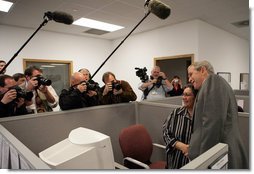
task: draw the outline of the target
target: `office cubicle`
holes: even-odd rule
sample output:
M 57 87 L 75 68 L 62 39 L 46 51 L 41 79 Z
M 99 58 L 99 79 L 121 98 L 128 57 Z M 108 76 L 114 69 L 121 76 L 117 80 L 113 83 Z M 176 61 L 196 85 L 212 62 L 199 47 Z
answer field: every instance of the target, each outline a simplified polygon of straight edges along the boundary
M 162 137 L 162 126 L 165 120 L 172 111 L 174 109 L 181 106 L 155 102 L 132 102 L 132 103 L 109 105 L 78 109 L 67 111 L 20 116 L 15 117 L 1 118 L 0 123 L 3 127 L 0 132 L 3 136 L 3 130 L 13 136 L 11 137 L 5 134 L 4 135 L 7 142 L 11 138 L 15 138 L 14 142 L 10 141 L 10 144 L 16 149 L 18 154 L 21 154 L 25 161 L 27 161 L 32 168 L 40 169 L 46 167 L 34 163 L 35 159 L 31 161 L 31 154 L 37 161 L 41 161 L 38 156 L 38 153 L 64 139 L 69 135 L 70 131 L 78 127 L 84 127 L 95 130 L 110 136 L 113 148 L 114 158 L 117 163 L 122 164 L 122 155 L 118 140 L 118 137 L 121 130 L 123 128 L 136 123 L 143 124 L 148 130 L 154 143 L 164 144 Z M 239 118 L 240 130 L 246 148 L 249 152 L 249 113 L 240 113 Z M 157 150 L 152 159 L 165 159 L 165 152 Z M 24 152 L 24 148 L 18 148 L 22 146 L 27 148 Z
M 199 170 L 212 169 L 224 169 L 222 170 L 228 169 L 228 146 L 227 144 L 219 143 L 218 144 L 214 146 L 196 158 L 181 168 L 182 169 L 195 169 Z
M 234 91 L 235 95 L 240 95 L 249 96 L 249 90 L 237 90 L 235 89 Z
M 241 106 L 243 108 L 244 112 L 250 113 L 250 100 L 249 96 L 241 95 L 236 95 L 236 97 L 235 95 L 238 106 Z
M 32 115 L 21 116 L 4 118 L 0 119 L 0 124 L 10 132 L 23 144 L 35 154 L 38 155 L 42 151 L 55 144 L 67 138 L 71 130 L 79 127 L 83 127 L 95 130 L 107 135 L 110 136 L 114 154 L 115 161 L 122 163 L 122 156 L 120 147 L 118 141 L 118 134 L 120 133 L 121 129 L 130 125 L 135 124 L 135 101 L 134 103 L 103 106 L 99 106 L 88 108 L 79 109 L 67 111 L 55 112 Z

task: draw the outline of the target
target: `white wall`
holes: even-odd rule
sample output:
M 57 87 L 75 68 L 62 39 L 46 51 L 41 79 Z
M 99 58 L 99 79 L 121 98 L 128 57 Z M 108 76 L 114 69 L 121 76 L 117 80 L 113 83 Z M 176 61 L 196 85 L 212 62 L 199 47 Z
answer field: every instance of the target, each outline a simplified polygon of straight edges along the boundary
M 199 20 L 193 20 L 143 33 L 131 35 L 109 60 L 94 78 L 98 82 L 103 85 L 101 78 L 103 73 L 107 71 L 113 71 L 118 79 L 127 80 L 131 85 L 140 100 L 142 93 L 137 87 L 141 80 L 136 76 L 134 67 L 147 67 L 149 76 L 153 63 L 153 58 L 179 55 L 186 54 L 195 54 L 195 60 L 206 59 L 212 63 L 216 71 L 228 71 L 232 73 L 232 86 L 235 90 L 239 88 L 239 72 L 249 72 L 249 42 L 227 32 Z M 73 60 L 74 72 L 83 67 L 87 67 L 93 73 L 117 46 L 123 39 L 119 39 L 112 42 L 108 40 L 77 36 L 67 35 L 50 32 L 40 31 L 21 52 L 11 65 L 7 68 L 7 74 L 11 75 L 17 72 L 23 72 L 22 58 L 65 60 Z M 0 25 L 0 58 L 8 61 L 34 31 L 30 29 L 18 28 Z
M 233 89 L 239 89 L 239 79 L 240 73 L 249 73 L 249 41 L 240 38 L 232 34 L 199 20 L 194 20 L 174 25 L 132 36 L 126 42 L 124 46 L 122 46 L 111 61 L 111 66 L 117 74 L 118 78 L 127 79 L 139 97 L 143 94 L 141 91 L 137 89 L 137 84 L 141 81 L 135 75 L 134 67 L 142 67 L 146 66 L 148 69 L 148 75 L 153 65 L 153 57 L 159 57 L 172 56 L 186 54 L 195 54 L 194 57 L 195 61 L 205 59 L 211 62 L 214 67 L 216 72 L 221 71 L 231 72 L 231 85 Z M 119 40 L 114 42 L 114 46 L 118 44 Z
M 138 100 L 140 100 L 142 93 L 137 87 L 141 80 L 136 76 L 134 68 L 137 67 L 144 68 L 142 67 L 147 67 L 148 71 L 148 75 L 150 75 L 151 70 L 154 64 L 153 59 L 156 57 L 162 57 L 175 55 L 190 54 L 198 55 L 198 21 L 191 21 L 189 22 L 181 23 L 176 25 L 170 26 L 147 32 L 135 35 L 130 37 L 119 49 L 110 62 L 114 72 L 117 72 L 117 78 L 122 79 L 126 79 L 130 83 L 132 87 L 135 91 L 138 96 Z M 120 39 L 114 42 L 115 47 L 119 43 Z
M 34 37 L 20 53 L 10 65 L 8 66 L 6 74 L 12 75 L 17 72 L 23 72 L 23 58 L 36 59 L 64 60 L 73 61 L 73 72 L 77 71 L 81 68 L 85 67 L 89 69 L 93 74 L 111 50 L 112 44 L 110 41 L 103 39 L 98 39 L 86 37 L 79 36 L 67 35 L 59 33 L 49 32 L 44 31 L 40 30 Z M 4 59 L 7 63 L 11 58 L 31 35 L 36 30 L 29 29 L 12 27 L 0 25 L 0 59 Z M 100 83 L 103 72 L 100 71 L 94 79 Z
M 249 73 L 250 58 L 249 51 L 249 41 L 240 38 L 232 34 L 201 21 L 199 21 L 199 57 L 195 57 L 199 60 L 205 60 L 203 59 L 209 60 L 212 65 L 214 66 L 215 72 L 231 72 L 231 87 L 234 89 L 239 89 L 240 77 L 240 73 Z

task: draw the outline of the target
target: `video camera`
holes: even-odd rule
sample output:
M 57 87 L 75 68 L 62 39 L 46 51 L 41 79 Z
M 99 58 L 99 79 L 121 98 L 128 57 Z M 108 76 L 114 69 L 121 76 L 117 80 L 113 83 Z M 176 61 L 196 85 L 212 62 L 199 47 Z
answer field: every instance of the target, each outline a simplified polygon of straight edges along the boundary
M 33 97 L 33 92 L 29 92 L 23 89 L 22 89 L 18 86 L 12 86 L 14 87 L 10 87 L 9 90 L 14 89 L 15 89 L 17 93 L 17 97 L 15 98 L 23 98 L 28 101 L 31 101 Z
M 42 85 L 46 86 L 50 86 L 52 83 L 52 81 L 48 79 L 44 78 L 45 77 L 38 75 L 40 76 L 36 76 L 37 78 L 36 79 L 38 82 L 38 87 Z
M 136 71 L 136 76 L 138 76 L 143 83 L 147 81 L 148 81 L 149 78 L 146 72 L 147 72 L 147 70 L 145 66 L 142 70 L 142 68 L 136 68 L 138 67 L 134 68 L 138 71 Z

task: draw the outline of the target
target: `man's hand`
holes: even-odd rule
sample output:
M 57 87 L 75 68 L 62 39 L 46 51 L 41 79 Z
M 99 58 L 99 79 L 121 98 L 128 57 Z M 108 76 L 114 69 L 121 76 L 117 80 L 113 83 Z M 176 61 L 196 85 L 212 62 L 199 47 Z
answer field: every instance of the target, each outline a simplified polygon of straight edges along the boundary
M 105 87 L 103 92 L 103 96 L 108 94 L 108 92 L 112 91 L 112 83 L 108 83 L 104 85 L 106 86 Z
M 77 85 L 77 89 L 82 93 L 86 91 L 87 89 L 87 85 L 84 83 L 80 83 L 82 84 Z
M 90 97 L 98 95 L 97 94 L 97 92 L 95 91 L 89 90 L 87 93 L 87 95 Z
M 160 76 L 164 79 L 166 79 L 167 78 L 164 72 L 160 72 L 159 75 Z
M 38 86 L 38 82 L 37 77 L 32 77 L 28 82 L 27 89 L 28 91 L 32 91 L 34 89 Z
M 122 89 L 118 90 L 114 89 L 113 92 L 114 95 L 118 95 L 123 93 L 123 90 Z
M 15 89 L 10 89 L 12 90 L 7 91 L 4 95 L 1 101 L 3 104 L 7 104 L 11 102 L 15 99 L 16 99 L 17 95 L 17 93 Z
M 45 93 L 43 94 L 47 93 L 48 89 L 47 90 L 47 86 L 41 85 L 38 89 L 43 93 Z
M 16 101 L 17 105 L 17 108 L 19 108 L 25 103 L 25 99 L 23 98 L 18 98 L 17 103 Z

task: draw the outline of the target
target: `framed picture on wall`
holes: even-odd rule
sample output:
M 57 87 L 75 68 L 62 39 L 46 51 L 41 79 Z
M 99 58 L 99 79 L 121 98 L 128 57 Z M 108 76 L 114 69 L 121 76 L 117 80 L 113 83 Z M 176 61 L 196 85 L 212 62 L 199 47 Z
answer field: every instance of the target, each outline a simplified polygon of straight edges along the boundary
M 242 90 L 249 90 L 249 73 L 240 73 L 240 84 L 239 89 Z
M 73 69 L 73 62 L 71 61 L 56 60 L 36 59 L 23 59 L 23 69 L 25 70 L 27 67 L 32 66 L 36 66 L 41 69 L 42 69 L 43 73 L 43 77 L 51 80 L 52 81 L 52 85 L 58 95 L 60 95 L 62 89 L 69 89 L 70 79 Z
M 217 76 L 218 75 L 222 77 L 231 85 L 231 73 L 229 72 L 217 72 Z

